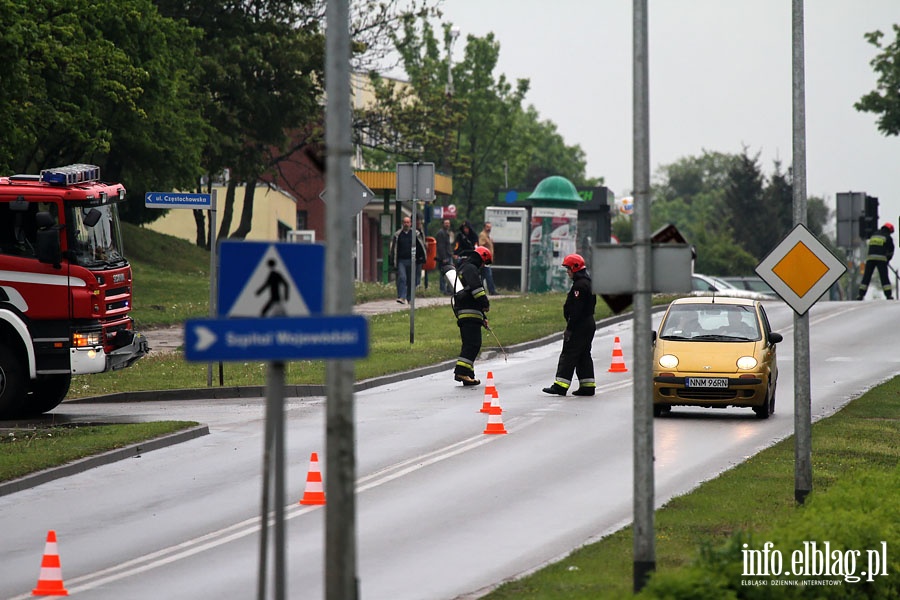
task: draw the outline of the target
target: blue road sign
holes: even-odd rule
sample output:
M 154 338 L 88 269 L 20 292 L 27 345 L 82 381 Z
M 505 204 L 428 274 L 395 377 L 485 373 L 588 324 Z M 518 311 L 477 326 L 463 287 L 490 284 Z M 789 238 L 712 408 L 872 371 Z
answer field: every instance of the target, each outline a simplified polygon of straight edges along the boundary
M 219 246 L 220 261 L 217 312 L 220 317 L 304 317 L 323 313 L 324 301 L 324 270 L 325 248 L 322 244 L 225 240 Z
M 165 209 L 172 208 L 209 209 L 214 208 L 212 205 L 212 194 L 167 192 L 149 192 L 145 194 L 145 207 L 154 208 L 163 208 Z
M 201 362 L 228 361 L 256 361 L 365 358 L 368 354 L 368 332 L 366 319 L 359 315 L 344 316 L 320 316 L 309 318 L 275 317 L 271 318 L 221 319 L 192 319 L 185 322 L 185 357 L 188 361 Z

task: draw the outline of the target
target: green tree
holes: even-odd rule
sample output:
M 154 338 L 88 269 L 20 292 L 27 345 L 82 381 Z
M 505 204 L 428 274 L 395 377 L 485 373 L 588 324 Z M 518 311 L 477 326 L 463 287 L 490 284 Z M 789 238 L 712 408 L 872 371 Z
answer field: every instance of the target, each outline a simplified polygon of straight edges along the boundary
M 367 164 L 392 170 L 397 161 L 434 162 L 439 171 L 452 175 L 454 182 L 453 200 L 464 217 L 477 221 L 484 207 L 494 203 L 496 189 L 504 187 L 532 187 L 546 175 L 563 175 L 578 185 L 593 184 L 597 180 L 587 180 L 584 174 L 586 161 L 582 148 L 567 146 L 552 123 L 540 120 L 536 110 L 521 106 L 528 89 L 528 80 L 508 81 L 504 75 L 495 75 L 500 49 L 492 33 L 483 37 L 467 36 L 463 60 L 449 65 L 446 49 L 450 41 L 450 24 L 443 24 L 442 47 L 427 19 L 408 16 L 393 39 L 409 80 L 408 84 L 371 75 L 377 103 L 357 113 L 357 142 L 364 147 Z M 452 67 L 453 93 L 448 95 L 448 67 Z
M 746 149 L 742 154 L 732 155 L 706 151 L 700 156 L 682 158 L 674 163 L 659 168 L 652 191 L 651 220 L 654 230 L 670 223 L 675 225 L 684 236 L 697 250 L 696 271 L 721 275 L 738 275 L 750 273 L 755 267 L 793 228 L 792 176 L 790 170 L 784 171 L 777 161 L 772 176 L 766 177 L 758 164 L 758 156 L 749 156 Z M 820 236 L 830 218 L 830 212 L 822 198 L 812 197 L 807 200 L 807 225 L 813 233 Z M 612 226 L 622 242 L 631 239 L 623 219 L 616 219 Z
M 887 136 L 900 134 L 900 26 L 893 24 L 894 41 L 886 45 L 882 45 L 884 34 L 880 31 L 876 31 L 865 34 L 865 39 L 881 51 L 870 63 L 877 75 L 877 82 L 876 89 L 863 96 L 859 101 L 854 104 L 855 109 L 862 112 L 870 112 L 879 115 L 877 122 L 878 130 Z
M 206 96 L 205 117 L 213 130 L 203 150 L 203 165 L 207 173 L 217 174 L 228 168 L 231 178 L 222 210 L 219 237 L 225 238 L 231 229 L 235 187 L 240 184 L 246 185 L 242 215 L 231 237 L 244 238 L 250 230 L 256 184 L 262 175 L 275 167 L 273 157 L 280 156 L 291 140 L 290 132 L 308 124 L 320 121 L 324 58 L 324 36 L 320 27 L 319 5 L 312 0 L 252 0 L 236 3 L 229 0 L 185 2 L 180 0 L 156 0 L 161 12 L 170 17 L 184 21 L 204 33 L 198 48 L 202 57 L 202 80 Z
M 105 179 L 125 182 L 132 200 L 125 212 L 137 222 L 151 218 L 132 208 L 143 203 L 143 193 L 151 181 L 175 186 L 191 181 L 199 171 L 199 152 L 206 135 L 200 115 L 196 76 L 195 33 L 186 25 L 161 16 L 150 0 L 6 0 L 0 4 L 0 51 L 5 58 L 4 83 L 0 91 L 0 170 L 32 173 L 46 167 L 77 162 L 98 164 Z

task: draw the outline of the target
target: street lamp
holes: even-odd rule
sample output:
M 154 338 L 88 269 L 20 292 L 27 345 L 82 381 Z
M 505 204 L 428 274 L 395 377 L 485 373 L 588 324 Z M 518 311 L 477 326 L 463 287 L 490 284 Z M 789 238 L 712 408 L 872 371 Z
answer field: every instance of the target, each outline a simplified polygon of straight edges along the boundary
M 452 96 L 454 92 L 452 73 L 452 52 L 453 46 L 460 33 L 459 27 L 452 27 L 450 30 L 450 40 L 448 46 L 448 71 L 447 78 L 446 93 L 448 96 Z

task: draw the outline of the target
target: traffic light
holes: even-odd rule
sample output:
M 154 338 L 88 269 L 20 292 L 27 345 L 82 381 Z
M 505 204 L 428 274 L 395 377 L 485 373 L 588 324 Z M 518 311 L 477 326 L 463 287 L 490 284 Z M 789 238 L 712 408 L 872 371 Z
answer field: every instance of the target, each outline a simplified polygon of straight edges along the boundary
M 859 218 L 859 231 L 861 239 L 867 239 L 878 230 L 878 198 L 872 197 L 867 195 L 865 199 L 865 210 L 864 215 Z

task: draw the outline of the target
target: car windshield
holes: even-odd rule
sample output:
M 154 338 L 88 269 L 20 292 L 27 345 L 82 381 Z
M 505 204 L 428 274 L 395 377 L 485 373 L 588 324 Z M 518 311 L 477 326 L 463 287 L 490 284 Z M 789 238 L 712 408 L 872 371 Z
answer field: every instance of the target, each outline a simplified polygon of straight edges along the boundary
M 755 311 L 749 306 L 713 304 L 690 304 L 692 305 L 672 306 L 661 328 L 660 338 L 670 340 L 713 341 L 744 341 L 760 339 L 760 333 Z
M 117 210 L 116 205 L 103 205 L 94 207 L 75 207 L 71 209 L 69 221 L 73 242 L 72 253 L 77 264 L 91 268 L 119 265 L 125 262 Z

